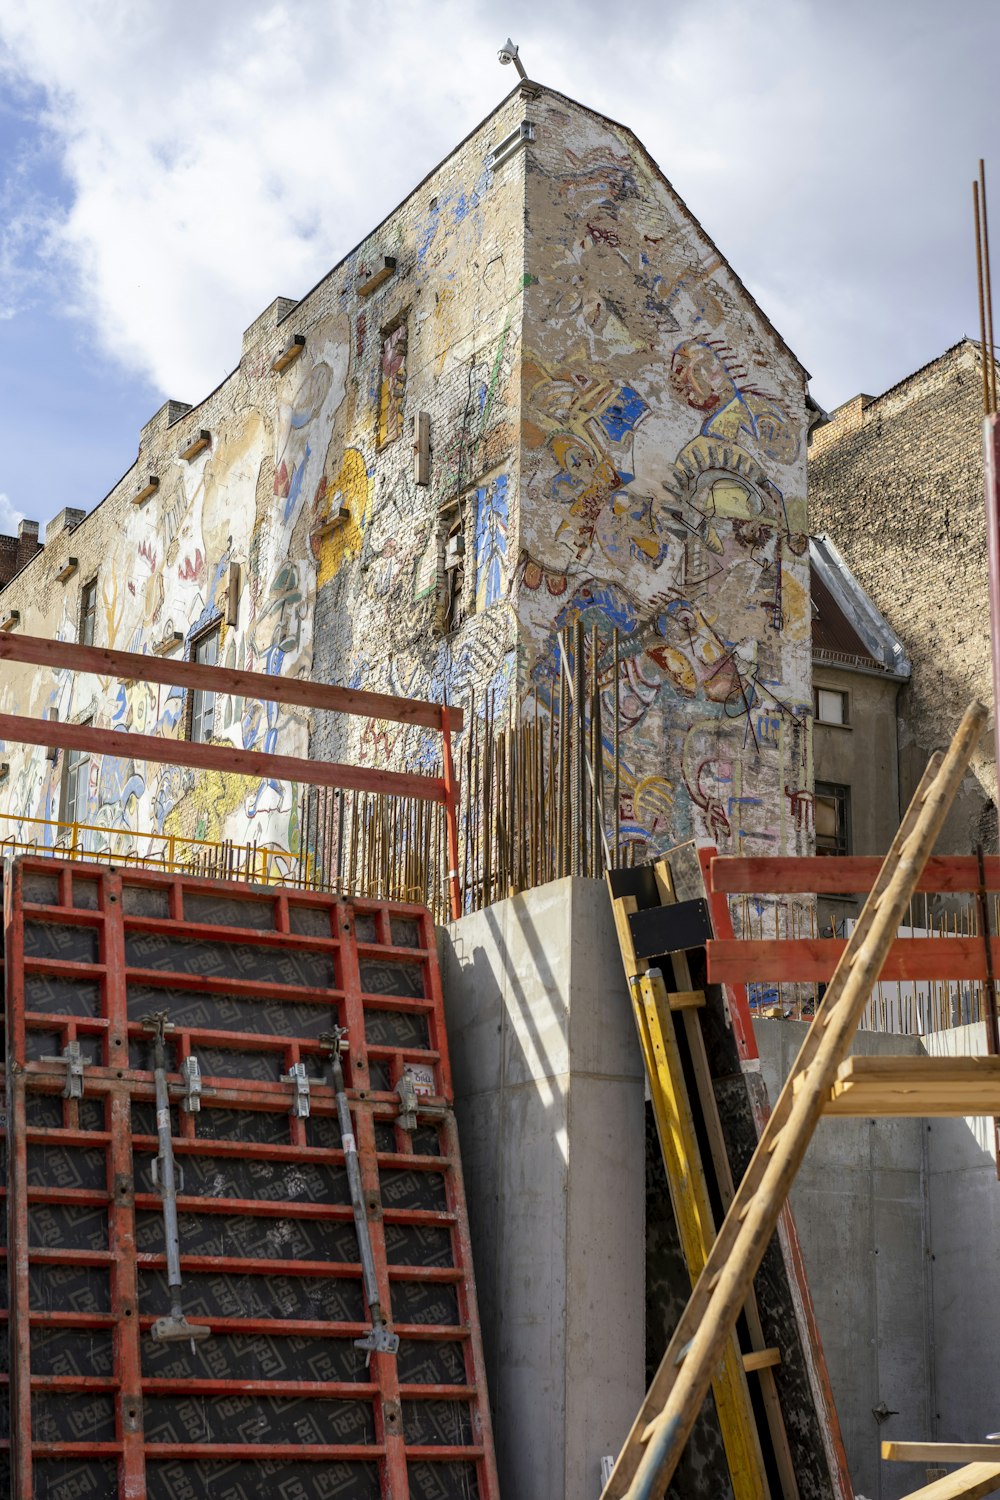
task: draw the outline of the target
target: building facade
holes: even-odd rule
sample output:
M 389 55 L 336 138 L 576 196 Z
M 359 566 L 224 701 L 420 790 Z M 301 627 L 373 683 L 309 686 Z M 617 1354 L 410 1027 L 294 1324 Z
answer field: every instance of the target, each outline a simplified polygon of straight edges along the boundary
M 753 855 L 810 851 L 812 834 L 799 809 L 812 788 L 809 569 L 805 488 L 806 374 L 632 132 L 552 91 L 524 82 L 301 302 L 278 298 L 245 332 L 239 367 L 197 407 L 169 400 L 142 431 L 137 462 L 91 513 L 66 512 L 47 527 L 45 547 L 0 590 L 2 621 L 12 630 L 448 701 L 495 722 L 550 716 L 556 694 L 558 632 L 581 621 L 595 645 L 605 727 L 619 701 L 620 799 L 602 814 L 640 854 L 693 836 Z M 7 744 L 0 812 L 22 832 L 75 821 L 112 833 L 228 839 L 295 854 L 301 838 L 301 803 L 293 786 L 122 759 L 59 755 Z M 351 726 L 260 702 L 11 668 L 0 691 L 3 710 L 235 746 L 414 768 L 431 764 L 435 744 L 419 731 L 373 723 Z M 620 638 L 616 684 L 611 639 Z
M 853 574 L 905 644 L 913 669 L 898 698 L 900 791 L 905 806 L 932 752 L 946 745 L 971 699 L 990 701 L 990 637 L 982 463 L 982 367 L 978 343 L 965 339 L 879 397 L 859 395 L 832 412 L 830 423 L 814 430 L 809 447 L 810 515 L 813 529 L 833 536 Z M 996 772 L 991 734 L 984 736 L 938 843 L 940 852 L 968 853 L 982 842 L 988 853 L 996 848 Z

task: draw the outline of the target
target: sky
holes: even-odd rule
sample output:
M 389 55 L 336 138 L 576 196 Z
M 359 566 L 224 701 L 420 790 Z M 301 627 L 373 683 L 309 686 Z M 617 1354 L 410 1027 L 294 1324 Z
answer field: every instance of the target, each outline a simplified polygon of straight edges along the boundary
M 496 56 L 510 33 L 530 76 L 633 128 L 811 374 L 811 392 L 827 410 L 862 390 L 877 395 L 966 334 L 978 336 L 970 184 L 985 154 L 1000 245 L 1000 151 L 991 159 L 1000 5 L 988 0 L 632 0 L 625 6 L 582 0 L 179 0 L 0 0 L 0 531 L 11 531 L 23 515 L 44 523 L 68 504 L 91 510 L 135 460 L 139 429 L 167 397 L 197 403 L 238 363 L 242 330 L 278 295 L 301 297 L 509 92 L 517 78 Z

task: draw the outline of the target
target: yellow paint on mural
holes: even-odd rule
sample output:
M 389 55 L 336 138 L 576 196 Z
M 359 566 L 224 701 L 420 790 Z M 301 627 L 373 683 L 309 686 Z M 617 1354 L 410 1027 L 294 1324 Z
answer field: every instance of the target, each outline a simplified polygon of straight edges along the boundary
M 810 599 L 807 590 L 803 588 L 796 573 L 790 568 L 785 568 L 782 575 L 782 602 L 784 618 L 784 635 L 786 639 L 798 642 L 810 637 L 812 620 Z
M 192 787 L 167 816 L 164 823 L 164 831 L 169 835 L 220 841 L 224 837 L 225 820 L 241 806 L 250 784 L 245 777 L 225 773 L 215 770 L 205 770 L 198 774 Z
M 357 448 L 348 448 L 344 454 L 339 472 L 331 482 L 324 480 L 318 493 L 311 532 L 311 546 L 319 565 L 317 589 L 336 576 L 344 562 L 360 554 L 365 530 L 370 520 L 374 489 L 363 455 Z M 347 510 L 348 518 L 328 530 L 331 522 L 343 508 Z

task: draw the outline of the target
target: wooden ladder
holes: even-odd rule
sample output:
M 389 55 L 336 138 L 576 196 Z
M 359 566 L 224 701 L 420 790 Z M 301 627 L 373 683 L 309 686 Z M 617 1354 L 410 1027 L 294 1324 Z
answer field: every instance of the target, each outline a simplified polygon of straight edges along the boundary
M 971 704 L 946 754 L 932 757 L 834 973 L 798 1057 L 775 1106 L 643 1404 L 602 1494 L 601 1500 L 661 1500 L 698 1413 L 726 1351 L 798 1169 L 836 1081 L 868 999 L 927 860 L 965 774 L 988 716 L 982 704 Z

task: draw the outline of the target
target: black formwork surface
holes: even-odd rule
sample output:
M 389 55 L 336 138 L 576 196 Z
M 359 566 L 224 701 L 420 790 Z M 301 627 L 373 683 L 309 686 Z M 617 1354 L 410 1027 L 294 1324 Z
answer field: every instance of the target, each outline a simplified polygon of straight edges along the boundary
M 28 858 L 7 868 L 6 910 L 9 1188 L 8 1218 L 11 1477 L 0 1478 L 0 1494 L 61 1500 L 148 1496 L 152 1500 L 496 1500 L 496 1482 L 433 928 L 426 909 Z M 158 1151 L 152 1036 L 144 1019 L 166 1012 L 172 1146 L 183 1177 L 178 1199 L 184 1313 L 212 1333 L 199 1344 L 156 1342 L 152 1323 L 170 1311 L 162 1206 L 152 1167 Z M 343 1060 L 380 1294 L 399 1342 L 398 1353 L 367 1354 L 354 1345 L 370 1329 L 325 1031 L 348 1028 Z M 189 1109 L 180 1069 L 195 1056 L 203 1079 L 200 1109 Z M 415 1127 L 404 1129 L 398 1087 L 408 1076 L 419 1097 Z M 82 1064 L 82 1095 L 76 1098 L 66 1058 L 77 1048 Z

